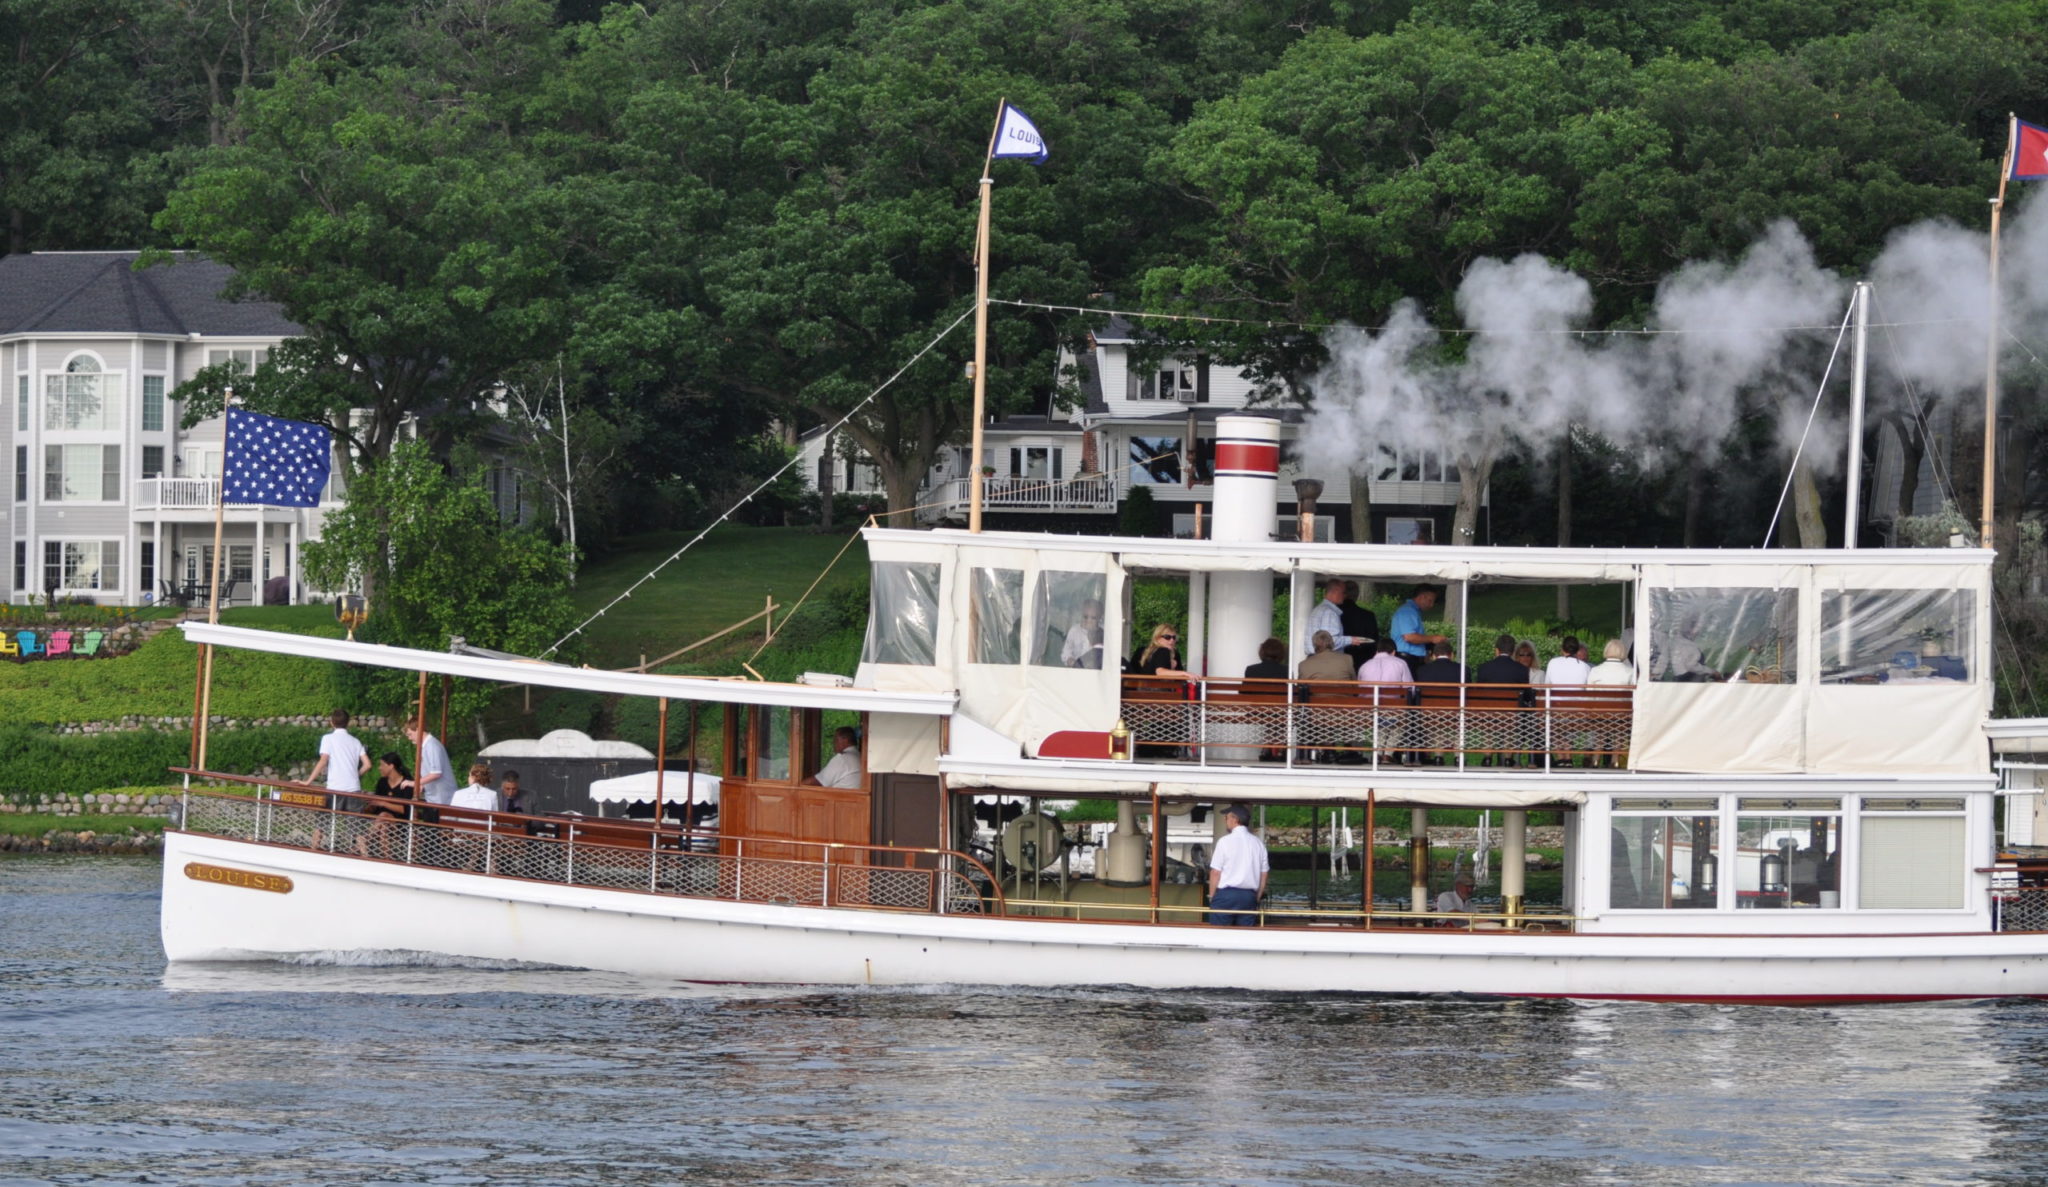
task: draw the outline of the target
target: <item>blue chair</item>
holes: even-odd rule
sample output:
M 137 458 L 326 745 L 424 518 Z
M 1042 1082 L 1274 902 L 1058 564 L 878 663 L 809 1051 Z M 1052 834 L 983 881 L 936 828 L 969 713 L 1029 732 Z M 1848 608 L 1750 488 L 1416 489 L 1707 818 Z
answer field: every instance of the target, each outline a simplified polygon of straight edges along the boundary
M 24 658 L 43 652 L 36 632 L 24 630 L 17 633 L 16 637 L 18 641 L 21 654 Z

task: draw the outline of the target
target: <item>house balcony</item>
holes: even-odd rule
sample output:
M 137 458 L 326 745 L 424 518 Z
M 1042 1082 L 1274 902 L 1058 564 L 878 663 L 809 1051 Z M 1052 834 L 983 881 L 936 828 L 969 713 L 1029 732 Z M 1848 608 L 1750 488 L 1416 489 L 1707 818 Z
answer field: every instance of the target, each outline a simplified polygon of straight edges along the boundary
M 1118 496 L 1117 483 L 1112 475 L 1094 474 L 1062 479 L 990 476 L 984 479 L 983 510 L 1105 514 L 1116 511 Z M 926 520 L 957 519 L 967 514 L 971 497 L 970 478 L 955 478 L 936 483 L 921 500 Z
M 216 478 L 189 478 L 156 477 L 136 480 L 130 510 L 145 519 L 181 520 L 211 517 L 220 501 L 220 481 Z M 253 511 L 288 514 L 302 509 L 297 508 L 231 504 L 236 512 Z M 318 505 L 326 508 L 337 502 L 331 482 Z M 265 518 L 276 518 L 266 513 Z

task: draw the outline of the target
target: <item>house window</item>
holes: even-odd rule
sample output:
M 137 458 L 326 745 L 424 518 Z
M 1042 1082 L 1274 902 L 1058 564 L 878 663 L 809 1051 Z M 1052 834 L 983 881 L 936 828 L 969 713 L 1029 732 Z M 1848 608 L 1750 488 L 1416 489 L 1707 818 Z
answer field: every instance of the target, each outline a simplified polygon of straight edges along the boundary
M 17 445 L 15 451 L 14 498 L 16 502 L 26 502 L 28 497 L 28 447 L 24 445 Z
M 141 541 L 139 545 L 140 571 L 137 588 L 146 596 L 155 588 L 155 545 L 153 541 Z
M 18 540 L 14 543 L 13 558 L 13 590 L 26 590 L 28 561 L 27 542 Z
M 29 376 L 25 373 L 18 376 L 17 389 L 17 412 L 16 425 L 17 431 L 25 433 L 30 430 L 30 391 Z
M 98 361 L 90 355 L 81 355 L 69 361 L 65 373 L 47 375 L 43 427 L 47 430 L 93 431 L 117 429 L 120 425 L 119 374 L 103 372 Z
M 120 540 L 54 541 L 44 542 L 44 588 L 54 587 L 66 590 L 113 590 L 119 587 L 118 577 Z
M 142 380 L 142 431 L 162 431 L 164 427 L 165 378 L 161 376 L 144 376 Z
M 117 502 L 120 498 L 120 447 L 109 445 L 46 445 L 45 450 L 45 502 Z
M 142 465 L 141 477 L 146 479 L 163 477 L 164 473 L 164 464 L 165 450 L 164 446 L 146 445 L 141 447 Z
M 263 360 L 265 352 L 259 349 L 247 348 L 235 348 L 233 349 L 209 349 L 207 353 L 207 366 L 212 367 L 227 363 L 233 364 L 236 372 L 240 374 L 253 374 L 257 367 Z

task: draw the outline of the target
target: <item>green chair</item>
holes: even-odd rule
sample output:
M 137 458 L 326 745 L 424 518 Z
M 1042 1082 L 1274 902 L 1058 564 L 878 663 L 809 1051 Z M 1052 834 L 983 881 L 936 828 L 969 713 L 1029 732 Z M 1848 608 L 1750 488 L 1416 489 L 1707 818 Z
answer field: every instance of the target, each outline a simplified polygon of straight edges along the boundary
M 97 629 L 85 631 L 75 645 L 76 652 L 83 655 L 92 656 L 97 654 L 105 637 L 105 632 Z

